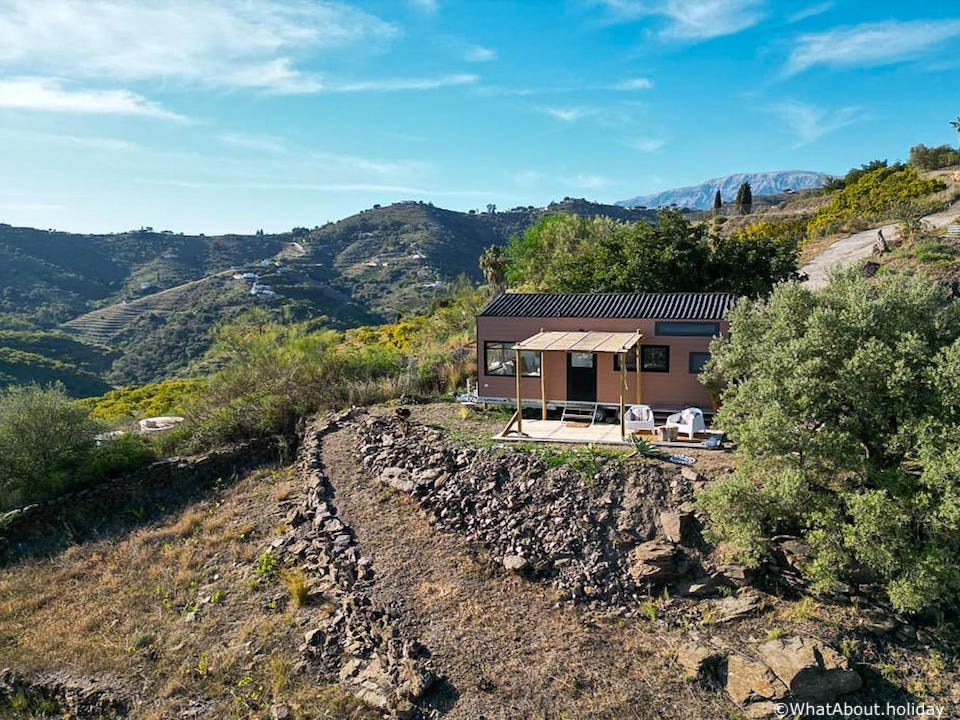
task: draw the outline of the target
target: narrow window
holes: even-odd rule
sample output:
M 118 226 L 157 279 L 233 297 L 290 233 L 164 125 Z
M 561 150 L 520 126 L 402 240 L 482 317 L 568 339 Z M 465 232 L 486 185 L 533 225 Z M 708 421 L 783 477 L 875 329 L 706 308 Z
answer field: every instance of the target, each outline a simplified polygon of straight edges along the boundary
M 685 322 L 661 321 L 655 323 L 655 335 L 660 336 L 714 337 L 720 335 L 720 323 L 716 322 Z

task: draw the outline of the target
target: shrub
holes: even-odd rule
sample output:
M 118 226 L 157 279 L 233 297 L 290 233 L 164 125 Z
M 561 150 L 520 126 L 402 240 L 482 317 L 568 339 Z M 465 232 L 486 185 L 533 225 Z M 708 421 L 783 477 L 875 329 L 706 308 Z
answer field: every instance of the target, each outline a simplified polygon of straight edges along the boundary
M 809 225 L 808 233 L 812 237 L 851 228 L 854 223 L 868 223 L 895 217 L 904 207 L 915 206 L 918 198 L 923 198 L 945 188 L 945 184 L 939 180 L 921 178 L 913 167 L 901 165 L 888 166 L 884 164 L 860 173 L 852 180 L 848 180 L 843 187 L 834 194 L 829 203 L 816 212 Z
M 105 442 L 89 451 L 77 471 L 77 479 L 80 484 L 91 484 L 129 472 L 156 460 L 157 454 L 153 446 L 141 436 L 130 434 L 125 434 Z
M 740 301 L 732 312 L 730 337 L 715 342 L 703 379 L 724 389 L 717 421 L 737 442 L 743 461 L 736 475 L 707 487 L 697 501 L 708 517 L 708 537 L 734 547 L 743 561 L 755 565 L 771 551 L 767 539 L 780 533 L 805 536 L 814 556 L 803 572 L 823 589 L 864 570 L 885 586 L 894 604 L 903 611 L 944 610 L 960 601 L 960 391 L 960 301 L 926 277 L 879 277 L 869 281 L 853 273 L 835 278 L 818 294 L 794 283 L 778 286 L 767 301 Z
M 79 482 L 78 473 L 94 448 L 98 426 L 89 419 L 86 412 L 69 398 L 62 385 L 46 386 L 12 386 L 0 392 L 0 508 L 6 509 L 22 504 L 50 498 L 68 490 Z

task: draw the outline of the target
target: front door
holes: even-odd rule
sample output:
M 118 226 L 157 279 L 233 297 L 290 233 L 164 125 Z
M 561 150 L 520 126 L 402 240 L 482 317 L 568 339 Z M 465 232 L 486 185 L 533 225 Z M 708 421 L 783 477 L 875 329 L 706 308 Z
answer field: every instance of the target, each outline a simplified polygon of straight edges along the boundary
M 597 396 L 597 382 L 596 355 L 591 353 L 567 352 L 567 399 L 573 401 L 596 402 Z

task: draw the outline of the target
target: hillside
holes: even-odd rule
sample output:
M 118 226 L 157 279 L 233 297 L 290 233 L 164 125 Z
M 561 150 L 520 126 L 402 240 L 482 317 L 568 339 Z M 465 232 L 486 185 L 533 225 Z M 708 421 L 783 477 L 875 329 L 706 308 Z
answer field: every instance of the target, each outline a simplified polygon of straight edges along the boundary
M 277 320 L 320 319 L 330 327 L 341 328 L 380 322 L 426 308 L 460 274 L 479 281 L 478 257 L 486 246 L 505 243 L 510 236 L 524 231 L 546 213 L 570 213 L 585 216 L 602 215 L 624 220 L 655 219 L 655 213 L 567 198 L 544 208 L 520 207 L 501 212 L 463 213 L 414 202 L 375 207 L 326 226 L 274 235 L 187 236 L 148 229 L 109 235 L 82 235 L 0 225 L 0 327 L 23 332 L 53 332 L 74 337 L 75 347 L 99 356 L 98 363 L 75 364 L 62 342 L 24 348 L 0 338 L 0 383 L 61 380 L 74 395 L 100 394 L 111 384 L 143 383 L 182 373 L 209 349 L 214 328 L 255 307 L 266 308 Z
M 472 213 L 455 212 L 419 202 L 404 202 L 370 209 L 310 232 L 303 241 L 316 259 L 332 263 L 352 296 L 386 319 L 403 312 L 423 308 L 444 284 L 462 274 L 474 280 L 481 279 L 477 261 L 484 248 L 494 244 L 505 244 L 511 235 L 522 233 L 544 215 L 566 213 L 588 217 L 600 215 L 628 221 L 655 220 L 656 213 L 599 204 L 580 199 L 566 198 L 543 208 L 519 207 L 503 211 Z
M 736 195 L 738 189 L 743 182 L 749 182 L 756 202 L 757 196 L 776 195 L 821 187 L 831 178 L 826 173 L 803 171 L 772 171 L 755 173 L 740 173 L 709 179 L 697 185 L 681 187 L 619 201 L 615 205 L 627 207 L 665 207 L 673 205 L 683 208 L 706 210 L 713 207 L 716 190 L 720 188 L 722 200 L 726 203 L 732 202 Z

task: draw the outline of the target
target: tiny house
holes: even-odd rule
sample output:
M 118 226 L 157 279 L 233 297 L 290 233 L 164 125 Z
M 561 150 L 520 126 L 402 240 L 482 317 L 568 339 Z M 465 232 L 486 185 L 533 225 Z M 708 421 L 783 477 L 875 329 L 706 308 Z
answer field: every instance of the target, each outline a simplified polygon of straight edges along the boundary
M 504 293 L 492 299 L 476 319 L 478 364 L 477 401 L 491 403 L 521 403 L 525 406 L 559 409 L 571 404 L 594 403 L 598 409 L 621 409 L 624 403 L 650 405 L 655 411 L 672 411 L 693 405 L 711 413 L 714 404 L 710 392 L 697 377 L 708 357 L 710 340 L 728 333 L 727 315 L 736 297 L 727 293 Z

